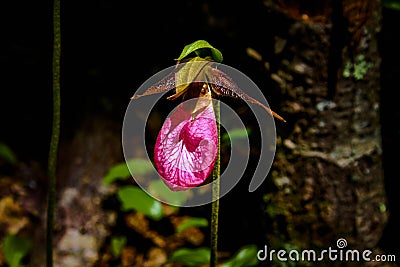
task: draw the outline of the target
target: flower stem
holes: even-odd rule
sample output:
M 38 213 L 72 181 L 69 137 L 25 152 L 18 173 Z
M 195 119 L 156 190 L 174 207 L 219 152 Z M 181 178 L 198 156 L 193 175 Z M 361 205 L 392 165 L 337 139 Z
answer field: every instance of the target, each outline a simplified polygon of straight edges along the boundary
M 47 211 L 46 245 L 46 267 L 53 267 L 53 243 L 54 221 L 56 190 L 56 167 L 60 127 L 60 66 L 61 44 L 60 13 L 60 0 L 54 0 L 53 13 L 53 43 L 52 73 L 53 79 L 53 115 L 52 130 L 49 153 L 48 164 L 48 180 Z
M 210 267 L 216 267 L 218 260 L 217 255 L 218 247 L 217 249 L 218 241 L 218 226 L 219 206 L 220 184 L 219 177 L 220 179 L 220 102 L 216 101 L 214 108 L 217 123 L 218 143 L 218 150 L 215 165 L 213 171 L 212 199 L 211 224 L 211 248 L 210 263 Z

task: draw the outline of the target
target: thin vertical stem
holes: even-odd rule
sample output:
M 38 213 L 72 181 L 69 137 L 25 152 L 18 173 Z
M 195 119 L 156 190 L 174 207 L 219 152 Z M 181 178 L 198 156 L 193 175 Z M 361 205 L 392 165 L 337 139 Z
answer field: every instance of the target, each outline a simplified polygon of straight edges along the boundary
M 212 204 L 211 221 L 211 248 L 210 263 L 210 267 L 216 267 L 218 260 L 217 254 L 218 248 L 218 226 L 219 206 L 220 184 L 219 177 L 220 179 L 220 102 L 216 100 L 216 104 L 214 105 L 214 109 L 217 122 L 218 144 L 218 149 L 215 166 L 214 165 L 213 173 L 212 200 L 213 200 Z
M 53 267 L 53 243 L 54 221 L 56 194 L 56 167 L 58 147 L 60 131 L 60 67 L 61 45 L 60 13 L 60 0 L 54 0 L 53 13 L 53 56 L 52 60 L 53 92 L 53 113 L 52 130 L 49 153 L 48 164 L 48 180 L 47 213 L 46 244 L 46 267 Z

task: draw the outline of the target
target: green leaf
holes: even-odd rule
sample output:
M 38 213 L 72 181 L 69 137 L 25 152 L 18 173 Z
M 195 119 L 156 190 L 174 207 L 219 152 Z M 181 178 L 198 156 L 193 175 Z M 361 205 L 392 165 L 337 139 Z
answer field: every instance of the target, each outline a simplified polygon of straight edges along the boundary
M 170 261 L 177 262 L 189 267 L 194 267 L 209 263 L 210 261 L 210 250 L 207 248 L 200 248 L 194 249 L 182 248 L 173 252 L 169 259 Z
M 103 179 L 103 183 L 106 185 L 108 185 L 115 181 L 119 179 L 123 180 L 129 178 L 131 175 L 129 171 L 128 167 L 125 162 L 123 163 L 117 164 L 110 168 L 106 175 L 105 175 Z
M 185 90 L 193 81 L 198 80 L 205 80 L 205 77 L 201 78 L 202 77 L 196 78 L 200 75 L 205 74 L 204 69 L 205 65 L 206 65 L 210 62 L 198 57 L 194 57 L 186 64 L 175 74 L 176 84 L 176 94 L 172 97 L 175 98 L 185 92 Z
M 107 173 L 103 179 L 103 184 L 108 185 L 117 180 L 124 180 L 131 177 L 131 174 L 129 170 L 130 169 L 134 170 L 135 175 L 145 175 L 151 172 L 154 168 L 151 162 L 148 160 L 140 158 L 135 158 L 131 159 L 126 162 L 124 162 L 117 164 L 110 168 L 110 169 Z
M 17 163 L 17 159 L 15 153 L 6 145 L 2 143 L 0 143 L 0 158 L 2 158 L 9 163 L 13 165 L 14 165 Z
M 351 62 L 346 62 L 343 72 L 343 75 L 345 78 L 349 78 L 351 75 L 351 73 L 353 66 Z
M 125 186 L 118 190 L 118 197 L 122 203 L 121 211 L 126 211 L 135 210 L 142 213 L 152 219 L 157 220 L 161 219 L 163 215 L 162 212 L 162 208 L 161 203 L 156 200 L 150 196 L 140 188 L 136 186 Z
M 192 217 L 189 218 L 181 222 L 177 227 L 177 232 L 180 233 L 184 231 L 186 229 L 190 227 L 207 227 L 208 225 L 208 220 L 204 218 Z
M 383 213 L 387 211 L 387 208 L 385 204 L 383 203 L 382 202 L 379 206 L 379 210 Z
M 130 169 L 134 170 L 135 175 L 140 175 L 142 176 L 151 173 L 154 169 L 152 162 L 149 160 L 148 160 L 141 158 L 135 158 L 128 160 L 127 163 Z
M 124 236 L 120 236 L 116 237 L 112 237 L 111 242 L 111 247 L 112 253 L 117 259 L 120 255 L 121 251 L 124 246 L 125 248 L 125 246 L 127 242 L 127 238 Z
M 221 267 L 230 267 L 255 266 L 258 264 L 258 260 L 257 255 L 258 250 L 256 245 L 248 245 L 243 247 L 233 256 L 233 257 L 223 264 L 222 265 Z
M 251 129 L 241 128 L 237 129 L 234 129 L 230 131 L 227 133 L 223 134 L 222 139 L 222 141 L 226 142 L 234 140 L 235 142 L 235 140 L 248 139 L 248 137 L 251 133 Z
M 166 202 L 171 205 L 176 206 L 181 206 L 187 199 L 187 193 L 184 191 L 173 191 L 166 186 L 164 182 L 160 179 L 156 180 L 155 180 L 150 183 L 148 189 L 150 193 L 158 198 L 162 201 Z
M 219 50 L 210 45 L 207 41 L 203 40 L 198 40 L 186 46 L 185 46 L 180 55 L 176 60 L 181 60 L 189 55 L 195 51 L 196 55 L 201 56 L 204 49 L 210 49 L 212 57 L 215 61 L 220 63 L 223 59 L 222 54 Z
M 27 238 L 19 237 L 16 235 L 8 235 L 4 237 L 2 244 L 2 249 L 5 261 L 11 267 L 20 267 L 24 266 L 21 263 L 22 259 L 29 253 L 32 247 L 32 242 Z
M 400 10 L 400 1 L 398 0 L 385 0 L 383 1 L 383 5 L 386 9 L 387 8 L 395 10 Z

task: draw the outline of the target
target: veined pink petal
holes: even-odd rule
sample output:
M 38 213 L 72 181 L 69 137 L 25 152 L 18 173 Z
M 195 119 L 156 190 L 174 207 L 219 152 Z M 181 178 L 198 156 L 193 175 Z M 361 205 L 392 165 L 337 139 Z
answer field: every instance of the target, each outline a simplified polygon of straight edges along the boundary
M 163 125 L 158 135 L 155 146 L 154 153 L 154 159 L 157 170 L 169 188 L 175 191 L 195 187 L 203 183 L 210 174 L 213 169 L 218 150 L 218 142 L 217 127 L 213 108 L 211 103 L 195 115 L 185 110 L 183 104 L 180 104 L 166 120 Z

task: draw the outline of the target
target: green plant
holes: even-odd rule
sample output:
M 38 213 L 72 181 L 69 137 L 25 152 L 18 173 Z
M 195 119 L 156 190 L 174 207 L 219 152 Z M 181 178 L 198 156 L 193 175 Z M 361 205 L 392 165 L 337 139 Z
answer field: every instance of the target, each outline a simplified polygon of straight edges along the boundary
M 129 185 L 120 185 L 116 193 L 117 197 L 121 204 L 120 209 L 123 213 L 134 211 L 140 212 L 148 218 L 157 221 L 166 217 L 161 202 L 152 197 L 141 188 L 137 186 Z M 103 183 L 108 186 L 114 182 L 123 181 L 130 178 L 129 168 L 135 168 L 136 172 L 144 176 L 151 174 L 152 170 L 152 163 L 147 160 L 135 158 L 112 166 L 103 178 Z M 198 266 L 199 263 L 207 263 L 210 259 L 210 249 L 206 249 L 202 248 L 194 249 L 181 248 L 174 251 L 170 256 L 170 260 L 183 263 L 187 266 Z M 186 201 L 187 195 L 183 192 L 173 192 L 166 186 L 162 180 L 154 180 L 149 183 L 148 189 L 151 195 L 162 198 L 166 198 L 171 202 L 177 205 L 176 209 Z M 175 236 L 180 236 L 189 228 L 207 227 L 209 223 L 207 219 L 199 217 L 185 217 L 184 219 L 175 225 Z M 110 246 L 111 254 L 116 258 L 121 257 L 121 252 L 128 242 L 128 236 L 111 236 Z
M 209 257 L 210 266 L 213 267 L 217 266 L 218 258 L 217 259 L 218 243 L 218 227 L 219 207 L 220 185 L 219 181 L 220 175 L 220 143 L 221 139 L 220 132 L 220 104 L 218 101 L 214 108 L 215 116 L 217 124 L 217 134 L 218 142 L 217 153 L 214 168 L 212 174 L 212 181 L 214 182 L 212 188 L 212 200 L 211 223 L 211 234 L 210 259 Z M 222 62 L 223 58 L 221 52 L 217 49 L 213 47 L 207 42 L 203 40 L 199 40 L 185 46 L 178 59 L 181 60 L 189 56 L 193 52 L 199 57 L 207 59 L 203 51 L 206 49 L 210 49 L 212 55 L 212 59 L 218 62 Z
M 207 248 L 198 248 L 196 249 L 182 248 L 175 251 L 170 255 L 169 260 L 171 262 L 178 262 L 186 266 L 199 266 L 204 265 L 210 262 L 210 250 Z M 222 263 L 221 267 L 239 267 L 248 266 L 246 267 L 256 266 L 258 263 L 257 254 L 258 250 L 256 245 L 252 244 L 241 247 L 231 258 Z
M 135 187 L 128 185 L 130 186 L 121 186 L 118 190 L 117 194 L 122 204 L 122 210 L 137 210 L 152 218 L 160 218 L 161 214 L 153 214 L 157 210 L 161 210 L 161 203 L 150 196 L 139 187 Z M 150 161 L 140 158 L 133 158 L 124 162 L 118 163 L 111 167 L 103 178 L 103 183 L 107 186 L 118 180 L 122 181 L 131 178 L 131 175 L 128 169 L 135 169 L 135 173 L 139 175 L 145 176 L 151 173 L 154 167 Z M 157 196 L 161 199 L 167 199 L 175 205 L 178 206 L 185 202 L 187 197 L 184 192 L 171 192 L 161 180 L 154 180 L 149 183 L 148 189 L 152 195 Z M 142 206 L 137 199 L 141 199 L 145 201 Z M 150 203 L 154 203 L 151 206 Z
M 208 225 L 208 220 L 204 218 L 196 217 L 190 217 L 180 223 L 177 227 L 176 231 L 178 232 L 176 233 L 181 233 L 188 228 L 193 227 L 207 227 Z
M 252 244 L 253 245 L 250 245 L 244 246 L 237 251 L 231 258 L 221 265 L 221 267 L 236 267 L 249 266 L 247 267 L 256 266 L 258 263 L 257 253 L 258 251 L 257 246 Z
M 22 264 L 22 260 L 28 255 L 32 247 L 32 243 L 30 239 L 22 237 L 12 234 L 5 236 L 1 245 L 3 254 L 4 254 L 4 258 L 7 264 L 11 267 L 23 267 L 26 266 Z
M 6 145 L 2 143 L 0 143 L 0 157 L 8 163 L 14 165 L 17 163 L 17 158 L 14 152 Z
M 371 62 L 367 62 L 364 55 L 362 54 L 358 54 L 360 55 L 357 55 L 354 62 L 350 62 L 350 61 L 346 62 L 343 72 L 343 76 L 346 78 L 354 77 L 357 81 L 363 79 L 368 71 L 373 65 Z
M 160 192 L 149 187 L 149 181 L 145 180 L 146 188 L 152 190 L 151 195 L 171 194 L 175 195 L 180 192 L 185 191 L 191 194 L 190 189 L 202 185 L 210 176 L 212 181 L 211 188 L 212 195 L 211 200 L 210 240 L 211 238 L 209 261 L 211 267 L 217 266 L 219 201 L 220 195 L 220 154 L 221 138 L 226 142 L 247 137 L 249 133 L 246 129 L 233 132 L 232 138 L 221 137 L 220 127 L 220 101 L 211 101 L 222 96 L 229 96 L 239 98 L 262 107 L 272 116 L 284 122 L 282 117 L 257 100 L 244 93 L 228 74 L 220 70 L 215 62 L 222 62 L 222 53 L 202 39 L 185 46 L 179 57 L 174 71 L 142 92 L 138 92 L 131 97 L 132 101 L 145 96 L 174 91 L 167 99 L 172 100 L 179 99 L 183 101 L 171 113 L 166 119 L 159 132 L 154 145 L 154 164 L 159 177 L 170 190 L 168 194 L 165 190 Z M 129 209 L 140 210 L 136 203 L 140 200 L 132 201 L 132 195 L 141 191 L 130 192 L 135 188 L 129 188 L 129 192 L 125 194 L 125 188 L 120 188 L 118 194 L 123 204 L 123 210 L 128 209 L 124 204 L 128 203 Z M 104 180 L 106 184 L 120 178 L 115 176 L 127 176 L 127 166 L 116 166 Z M 135 178 L 139 184 L 144 180 L 136 171 Z M 196 100 L 192 107 L 184 99 Z M 205 224 L 199 220 L 190 222 Z M 207 140 L 207 142 L 200 142 L 200 140 Z M 122 198 L 120 192 L 124 193 Z M 136 179 L 137 174 L 140 179 Z M 149 209 L 150 205 L 145 208 Z
M 157 220 L 162 219 L 163 215 L 161 203 L 150 196 L 137 186 L 123 186 L 117 193 L 118 197 L 122 203 L 121 211 L 126 211 L 135 210 L 140 212 L 152 219 Z
M 150 183 L 148 189 L 150 193 L 154 196 L 159 198 L 160 199 L 168 199 L 169 202 L 176 208 L 180 206 L 186 201 L 188 197 L 186 193 L 181 191 L 179 192 L 172 192 L 165 184 L 162 180 L 156 180 L 151 182 Z
M 127 242 L 127 238 L 124 236 L 115 236 L 117 237 L 112 237 L 111 242 L 111 246 L 112 254 L 117 258 L 120 256 L 121 252 L 121 251 L 125 246 Z
M 400 10 L 400 0 L 383 0 L 383 6 L 390 9 L 396 10 Z
M 175 251 L 170 255 L 169 260 L 169 261 L 174 262 L 178 262 L 184 265 L 184 266 L 193 267 L 204 265 L 208 263 L 210 263 L 210 249 L 208 248 L 200 248 L 192 249 L 186 248 L 182 248 Z
M 181 60 L 189 56 L 193 53 L 198 57 L 204 58 L 208 58 L 209 54 L 207 50 L 208 48 L 211 52 L 211 59 L 217 62 L 222 62 L 223 58 L 222 53 L 217 49 L 210 45 L 207 41 L 203 40 L 199 40 L 185 46 L 180 55 L 176 60 L 180 61 Z
M 115 181 L 118 180 L 124 180 L 130 178 L 131 176 L 129 169 L 130 168 L 131 168 L 135 169 L 135 173 L 139 175 L 145 175 L 149 173 L 153 168 L 153 166 L 151 162 L 147 160 L 139 158 L 133 158 L 129 160 L 128 161 L 119 163 L 111 167 L 109 170 L 103 178 L 103 182 L 105 185 L 109 185 Z

